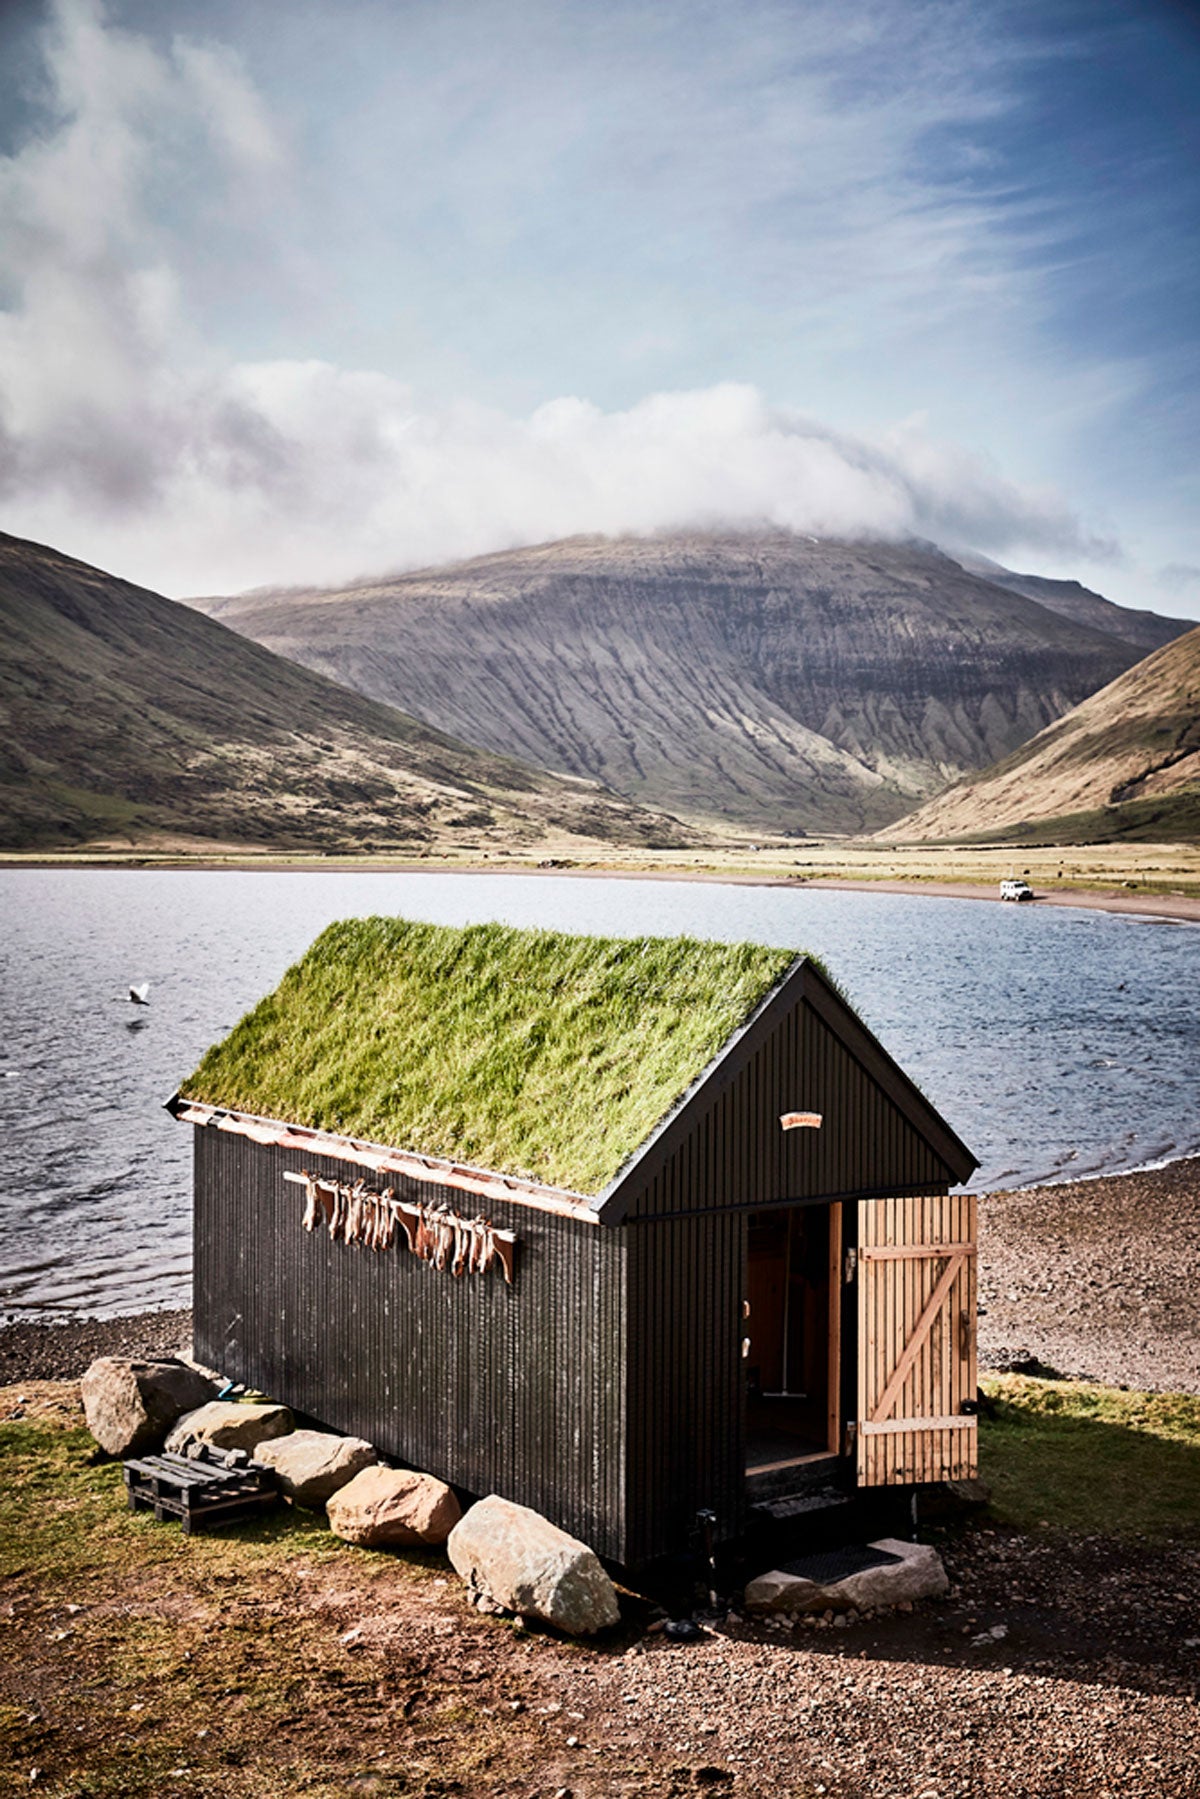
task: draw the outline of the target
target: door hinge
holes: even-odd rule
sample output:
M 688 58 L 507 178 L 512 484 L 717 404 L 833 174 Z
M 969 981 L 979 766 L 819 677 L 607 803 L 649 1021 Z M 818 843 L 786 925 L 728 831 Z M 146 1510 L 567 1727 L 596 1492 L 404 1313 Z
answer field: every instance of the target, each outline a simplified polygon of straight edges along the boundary
M 858 1428 L 856 1422 L 848 1422 L 845 1427 L 844 1440 L 844 1454 L 849 1457 L 854 1455 L 856 1447 Z
M 844 1284 L 849 1284 L 853 1282 L 856 1276 L 857 1269 L 858 1253 L 857 1248 L 849 1248 L 845 1251 L 844 1262 Z

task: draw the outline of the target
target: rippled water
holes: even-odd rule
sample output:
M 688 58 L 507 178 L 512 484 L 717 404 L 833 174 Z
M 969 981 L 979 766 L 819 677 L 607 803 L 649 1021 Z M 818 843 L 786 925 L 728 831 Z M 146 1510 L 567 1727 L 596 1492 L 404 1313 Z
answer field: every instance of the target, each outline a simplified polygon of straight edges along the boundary
M 114 1313 L 189 1301 L 190 1133 L 161 1109 L 178 1082 L 331 919 L 382 911 L 453 923 L 491 919 L 613 934 L 683 932 L 807 947 L 824 957 L 867 1021 L 982 1161 L 975 1185 L 990 1187 L 1121 1169 L 1200 1149 L 1200 929 L 1095 913 L 915 897 L 664 882 L 514 876 L 0 870 L 0 960 L 4 1038 L 0 1053 L 0 1313 Z M 148 1008 L 129 1004 L 130 984 L 151 982 Z

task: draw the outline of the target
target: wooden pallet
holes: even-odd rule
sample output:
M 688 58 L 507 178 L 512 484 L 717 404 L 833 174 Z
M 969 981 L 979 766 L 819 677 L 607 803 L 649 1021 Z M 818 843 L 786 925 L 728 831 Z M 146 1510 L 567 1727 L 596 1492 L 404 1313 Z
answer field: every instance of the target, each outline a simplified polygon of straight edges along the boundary
M 157 1520 L 180 1519 L 183 1534 L 253 1515 L 278 1503 L 278 1492 L 271 1471 L 255 1467 L 231 1469 L 173 1454 L 164 1454 L 125 1461 L 124 1468 L 128 1507 L 132 1511 L 152 1509 Z

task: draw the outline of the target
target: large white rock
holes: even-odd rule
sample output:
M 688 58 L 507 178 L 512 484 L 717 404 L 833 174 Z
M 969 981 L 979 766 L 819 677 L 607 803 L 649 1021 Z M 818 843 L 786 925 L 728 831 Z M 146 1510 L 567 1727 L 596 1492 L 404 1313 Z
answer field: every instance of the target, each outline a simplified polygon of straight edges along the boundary
M 375 1466 L 365 1468 L 330 1498 L 327 1509 L 331 1530 L 342 1539 L 363 1547 L 441 1546 L 461 1517 L 461 1509 L 452 1488 L 429 1474 Z
M 111 1455 L 124 1457 L 157 1451 L 167 1433 L 181 1415 L 200 1406 L 212 1398 L 216 1387 L 206 1377 L 179 1360 L 136 1360 L 106 1357 L 94 1360 L 82 1378 L 81 1389 L 87 1427 L 101 1448 Z
M 471 1507 L 450 1534 L 447 1549 L 451 1563 L 473 1593 L 506 1610 L 545 1621 L 570 1634 L 592 1634 L 618 1622 L 619 1610 L 614 1587 L 591 1549 L 532 1510 L 492 1494 Z
M 275 1470 L 282 1491 L 300 1505 L 315 1508 L 323 1505 L 364 1468 L 377 1461 L 375 1449 L 362 1439 L 312 1430 L 295 1430 L 287 1435 L 259 1443 L 253 1461 Z
M 227 1401 L 212 1401 L 180 1417 L 166 1439 L 165 1447 L 168 1452 L 183 1454 L 192 1443 L 201 1443 L 223 1449 L 239 1448 L 253 1451 L 263 1441 L 278 1438 L 294 1431 L 294 1421 L 289 1407 L 277 1404 L 245 1404 Z
M 799 1612 L 869 1610 L 946 1593 L 949 1583 L 940 1557 L 931 1546 L 884 1538 L 868 1546 L 900 1559 L 863 1570 L 825 1584 L 776 1569 L 750 1582 L 745 1591 L 745 1609 L 749 1612 Z

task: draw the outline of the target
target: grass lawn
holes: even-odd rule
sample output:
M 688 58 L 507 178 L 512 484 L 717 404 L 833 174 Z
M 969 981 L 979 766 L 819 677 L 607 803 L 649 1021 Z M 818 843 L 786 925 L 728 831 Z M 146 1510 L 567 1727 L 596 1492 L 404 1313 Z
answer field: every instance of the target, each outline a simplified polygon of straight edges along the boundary
M 489 1637 L 509 1699 L 522 1696 L 528 1679 L 520 1663 L 538 1650 L 466 1611 L 437 1554 L 369 1555 L 334 1539 L 321 1516 L 287 1508 L 231 1529 L 185 1538 L 178 1528 L 126 1510 L 120 1463 L 93 1460 L 94 1443 L 79 1423 L 77 1401 L 39 1412 L 40 1383 L 5 1391 L 0 1416 L 18 1394 L 33 1395 L 32 1421 L 0 1424 L 0 1617 L 6 1648 L 0 1660 L 0 1790 L 94 1799 L 241 1799 L 294 1790 L 321 1799 L 356 1791 L 414 1794 L 491 1790 L 497 1768 L 528 1769 L 535 1756 L 522 1718 L 490 1716 L 481 1701 L 496 1697 L 469 1672 Z M 342 1639 L 365 1616 L 395 1622 L 383 1664 Z
M 1151 1394 L 1080 1383 L 1004 1375 L 984 1379 L 983 1388 L 997 1406 L 997 1417 L 980 1421 L 981 1476 L 992 1489 L 994 1514 L 1024 1529 L 1052 1529 L 1123 1538 L 1200 1542 L 1200 1397 L 1186 1394 Z

